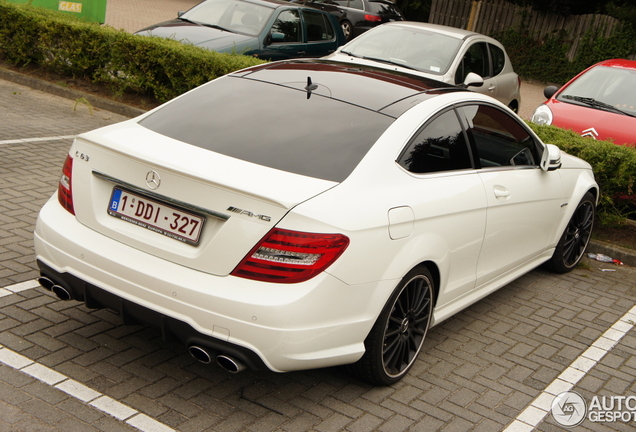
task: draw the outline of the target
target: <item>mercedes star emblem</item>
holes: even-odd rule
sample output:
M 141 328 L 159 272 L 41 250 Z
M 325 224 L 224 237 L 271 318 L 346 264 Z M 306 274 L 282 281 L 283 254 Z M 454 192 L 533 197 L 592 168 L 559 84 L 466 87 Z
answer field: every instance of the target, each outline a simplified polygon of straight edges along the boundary
M 159 174 L 156 171 L 152 170 L 147 173 L 146 178 L 146 183 L 149 188 L 153 190 L 157 189 L 160 186 L 161 182 L 161 178 Z

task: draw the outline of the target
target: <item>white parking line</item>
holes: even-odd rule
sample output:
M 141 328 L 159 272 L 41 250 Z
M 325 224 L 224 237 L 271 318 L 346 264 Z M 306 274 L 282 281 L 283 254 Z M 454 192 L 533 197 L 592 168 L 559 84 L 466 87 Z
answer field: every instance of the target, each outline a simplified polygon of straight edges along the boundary
M 503 432 L 531 432 L 547 416 L 551 409 L 552 402 L 557 395 L 570 390 L 595 366 L 599 363 L 602 358 L 633 328 L 636 322 L 636 305 L 622 317 L 608 330 L 601 336 L 564 371 L 506 428 Z
M 25 290 L 31 289 L 40 286 L 36 280 L 30 280 L 2 288 L 0 288 L 0 297 L 2 297 L 15 293 Z
M 10 140 L 0 141 L 0 145 L 16 144 L 27 143 L 39 142 L 52 141 L 61 140 L 74 139 L 77 135 L 68 135 L 66 136 L 55 136 L 49 137 L 33 138 L 29 138 Z
M 51 386 L 93 407 L 98 410 L 119 420 L 124 421 L 131 426 L 143 432 L 176 432 L 175 430 L 132 408 L 86 386 L 48 367 L 38 363 L 10 349 L 0 345 L 0 363 L 18 370 Z M 29 289 L 35 288 L 39 284 L 34 280 L 8 286 L 0 289 L 0 297 L 8 295 Z

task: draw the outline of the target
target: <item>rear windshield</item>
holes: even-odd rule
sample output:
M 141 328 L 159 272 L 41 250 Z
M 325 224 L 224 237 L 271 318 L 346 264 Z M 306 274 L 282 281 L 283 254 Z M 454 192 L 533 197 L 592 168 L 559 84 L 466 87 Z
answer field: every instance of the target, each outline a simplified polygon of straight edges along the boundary
M 396 7 L 391 4 L 388 4 L 384 2 L 378 2 L 370 1 L 368 8 L 370 12 L 377 14 L 381 16 L 385 16 L 389 17 L 400 16 L 400 14 Z
M 144 127 L 171 138 L 212 151 L 253 163 L 297 174 L 339 182 L 347 177 L 394 119 L 382 114 L 315 94 L 308 95 L 305 91 L 243 78 L 229 76 L 200 87 L 164 106 L 138 123 Z

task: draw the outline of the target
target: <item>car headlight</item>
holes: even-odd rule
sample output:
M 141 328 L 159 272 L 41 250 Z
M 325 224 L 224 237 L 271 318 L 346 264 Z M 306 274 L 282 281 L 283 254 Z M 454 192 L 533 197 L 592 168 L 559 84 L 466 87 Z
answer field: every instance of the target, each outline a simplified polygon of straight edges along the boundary
M 553 120 L 553 116 L 552 112 L 548 106 L 542 103 L 535 111 L 531 119 L 532 122 L 539 125 L 550 125 Z

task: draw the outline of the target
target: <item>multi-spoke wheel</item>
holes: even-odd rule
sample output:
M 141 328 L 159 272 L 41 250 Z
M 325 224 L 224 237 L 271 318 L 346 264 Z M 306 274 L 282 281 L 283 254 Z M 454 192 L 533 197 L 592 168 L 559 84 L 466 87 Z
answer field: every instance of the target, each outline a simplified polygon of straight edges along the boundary
M 421 349 L 429 327 L 433 308 L 433 278 L 426 267 L 421 266 L 414 269 L 402 280 L 390 298 L 365 341 L 366 352 L 358 362 L 351 366 L 352 371 L 362 378 L 376 384 L 387 385 L 397 382 L 404 376 L 413 365 Z
M 346 41 L 349 41 L 352 37 L 352 25 L 348 20 L 347 22 L 346 20 L 341 22 L 342 31 L 343 31 L 345 38 Z
M 555 249 L 554 255 L 547 263 L 548 267 L 555 272 L 564 273 L 573 269 L 580 261 L 583 255 L 591 237 L 594 222 L 595 212 L 595 199 L 593 195 L 588 192 L 579 203 Z

